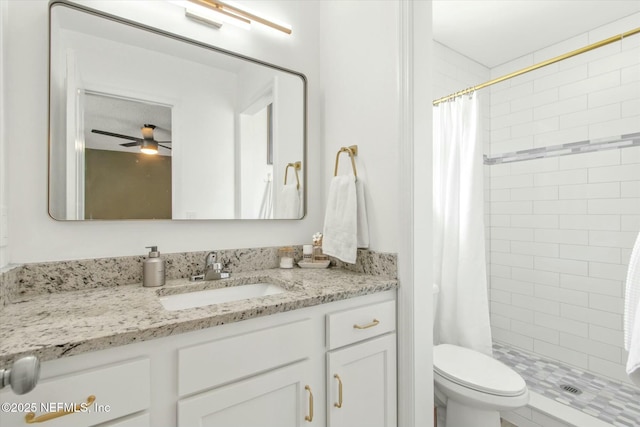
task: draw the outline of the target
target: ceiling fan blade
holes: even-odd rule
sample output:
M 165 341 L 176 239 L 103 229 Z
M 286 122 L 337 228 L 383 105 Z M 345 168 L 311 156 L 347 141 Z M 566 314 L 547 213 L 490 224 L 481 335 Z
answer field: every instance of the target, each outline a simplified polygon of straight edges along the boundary
M 144 141 L 140 138 L 109 132 L 95 129 L 92 129 L 91 132 L 108 136 L 120 138 L 129 140 L 134 141 L 140 142 Z
M 171 150 L 171 148 L 161 144 L 158 144 L 159 147 L 161 147 L 165 148 L 169 150 Z
M 141 145 L 141 143 L 137 142 L 132 142 L 130 143 L 126 143 L 118 144 L 125 147 L 132 147 Z
M 167 144 L 171 144 L 171 141 L 155 141 L 158 143 Z

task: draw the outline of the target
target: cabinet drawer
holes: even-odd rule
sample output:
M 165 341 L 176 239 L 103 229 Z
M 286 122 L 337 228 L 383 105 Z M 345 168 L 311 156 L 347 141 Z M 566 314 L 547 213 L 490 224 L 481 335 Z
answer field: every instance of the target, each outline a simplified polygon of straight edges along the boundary
M 300 427 L 313 425 L 305 421 L 305 416 L 310 414 L 308 405 L 309 393 L 304 387 L 309 384 L 310 361 L 306 360 L 278 369 L 267 372 L 180 400 L 178 406 L 177 427 L 207 426 L 232 427 Z
M 327 315 L 327 341 L 329 349 L 334 349 L 389 332 L 395 331 L 396 314 L 395 305 L 395 300 L 384 302 L 338 312 L 332 313 Z
M 28 426 L 25 416 L 31 411 L 36 415 L 32 422 L 40 422 L 44 415 L 66 410 L 73 412 L 43 421 L 47 427 L 71 427 L 90 426 L 112 420 L 149 408 L 150 402 L 150 363 L 148 358 L 144 358 L 77 372 L 40 381 L 32 392 L 19 396 L 7 390 L 0 393 L 0 401 L 9 405 L 14 404 L 15 411 L 3 411 L 0 415 L 0 424 L 4 426 Z
M 304 320 L 236 336 L 229 337 L 182 349 L 178 353 L 178 395 L 182 396 L 224 384 L 274 368 L 307 358 L 309 350 L 312 346 L 311 323 L 309 319 Z

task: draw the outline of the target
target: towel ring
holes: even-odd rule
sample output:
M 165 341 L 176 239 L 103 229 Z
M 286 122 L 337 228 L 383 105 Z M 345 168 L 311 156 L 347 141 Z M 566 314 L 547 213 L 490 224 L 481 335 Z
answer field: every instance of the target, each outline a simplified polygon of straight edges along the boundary
M 334 176 L 337 176 L 338 169 L 339 163 L 339 157 L 341 153 L 345 152 L 349 154 L 354 175 L 357 179 L 357 172 L 354 157 L 358 154 L 358 149 L 357 145 L 353 145 L 348 147 L 343 147 L 337 152 L 334 172 Z
M 300 188 L 300 184 L 298 172 L 301 168 L 301 163 L 302 162 L 298 161 L 293 163 L 288 163 L 285 169 L 284 185 L 287 185 L 287 179 L 288 171 L 289 167 L 293 167 L 295 172 L 297 187 L 298 190 Z

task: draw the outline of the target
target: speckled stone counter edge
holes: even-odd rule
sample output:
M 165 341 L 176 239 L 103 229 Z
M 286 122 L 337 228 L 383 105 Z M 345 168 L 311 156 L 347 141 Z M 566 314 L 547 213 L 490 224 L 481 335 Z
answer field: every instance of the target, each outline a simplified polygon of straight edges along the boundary
M 35 355 L 44 361 L 131 343 L 144 341 L 185 332 L 202 329 L 244 320 L 380 292 L 398 289 L 397 280 L 352 272 L 341 268 L 319 269 L 275 269 L 238 273 L 229 279 L 196 283 L 183 279 L 170 280 L 163 288 L 145 288 L 138 284 L 37 295 L 26 301 L 5 306 L 0 313 L 0 368 L 8 367 L 12 361 L 25 355 Z M 265 281 L 283 286 L 286 292 L 257 298 L 240 300 L 173 311 L 163 309 L 159 296 L 201 290 L 202 285 L 210 289 L 241 285 L 247 281 L 253 283 Z
M 24 300 L 34 296 L 43 294 L 142 283 L 142 266 L 145 256 L 129 256 L 126 257 L 103 258 L 28 264 L 5 268 L 0 273 L 0 309 L 10 303 Z M 278 268 L 278 246 L 264 248 L 217 250 L 218 256 L 230 272 L 242 272 Z M 397 255 L 387 253 L 379 253 L 359 248 L 356 264 L 348 264 L 332 258 L 332 265 L 356 272 L 395 279 L 397 275 Z M 186 278 L 202 272 L 207 251 L 160 254 L 166 261 L 166 276 L 168 280 Z M 301 259 L 302 246 L 294 246 L 295 251 L 294 256 L 296 262 Z
M 11 302 L 12 297 L 17 294 L 18 273 L 23 266 L 10 265 L 0 269 L 0 309 Z
M 349 264 L 333 258 L 331 258 L 333 265 L 340 268 L 359 273 L 376 276 L 380 276 L 395 279 L 397 278 L 397 255 L 390 253 L 380 253 L 368 250 L 369 249 L 358 249 L 357 259 L 355 264 Z

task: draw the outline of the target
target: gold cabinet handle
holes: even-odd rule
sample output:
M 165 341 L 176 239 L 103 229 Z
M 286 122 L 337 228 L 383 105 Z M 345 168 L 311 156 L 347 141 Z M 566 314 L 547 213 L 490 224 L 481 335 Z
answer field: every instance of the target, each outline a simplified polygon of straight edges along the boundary
M 338 403 L 334 403 L 334 406 L 338 408 L 342 408 L 343 396 L 343 386 L 342 381 L 339 375 L 338 374 L 334 374 L 334 378 L 338 380 Z
M 313 421 L 313 405 L 314 407 L 313 400 L 313 394 L 310 387 L 311 386 L 305 385 L 305 391 L 306 389 L 309 393 L 309 415 L 305 416 L 305 420 L 309 422 Z
M 370 328 L 376 326 L 380 323 L 380 321 L 374 318 L 372 322 L 365 325 L 361 325 L 355 324 L 353 326 L 354 329 L 365 329 Z
M 64 409 L 54 412 L 44 414 L 36 417 L 35 412 L 30 412 L 26 414 L 25 419 L 26 423 L 30 424 L 43 422 L 60 417 L 77 412 L 87 411 L 85 410 L 90 406 L 91 406 L 96 399 L 96 396 L 90 395 L 84 403 L 78 404 L 75 405 L 72 410 L 68 410 Z

